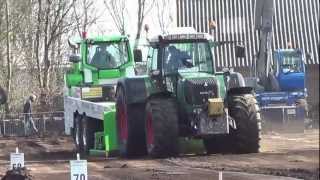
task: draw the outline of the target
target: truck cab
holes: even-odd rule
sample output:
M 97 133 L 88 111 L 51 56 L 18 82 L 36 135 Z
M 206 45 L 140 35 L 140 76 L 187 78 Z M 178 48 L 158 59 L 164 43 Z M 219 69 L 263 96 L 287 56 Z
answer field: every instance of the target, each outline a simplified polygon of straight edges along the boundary
M 110 97 L 108 97 L 108 92 L 113 89 L 117 82 L 118 78 L 125 76 L 133 76 L 134 74 L 133 60 L 131 51 L 127 37 L 123 36 L 101 36 L 93 38 L 88 38 L 75 41 L 76 45 L 73 51 L 77 54 L 70 55 L 70 60 L 73 64 L 72 68 L 67 72 L 65 78 L 67 87 L 69 91 L 67 94 L 74 97 L 79 97 L 93 101 L 114 100 Z M 89 88 L 94 88 L 92 87 L 98 88 L 101 94 L 94 94 L 99 91 L 95 91 L 91 93 Z M 74 92 L 75 90 L 81 87 L 86 87 L 85 92 L 81 91 Z
M 87 155 L 97 152 L 109 152 L 117 150 L 117 140 L 115 116 L 115 101 L 116 85 L 119 78 L 124 77 L 135 76 L 133 57 L 128 38 L 126 36 L 114 35 L 110 36 L 83 37 L 69 42 L 73 52 L 69 59 L 72 64 L 70 69 L 65 75 L 64 107 L 65 111 L 65 133 L 73 136 L 76 148 L 79 153 Z
M 273 63 L 275 72 L 275 76 L 279 84 L 281 92 L 282 91 L 289 91 L 287 92 L 299 91 L 303 92 L 305 87 L 305 66 L 304 57 L 302 51 L 298 49 L 281 49 L 274 51 L 273 57 Z

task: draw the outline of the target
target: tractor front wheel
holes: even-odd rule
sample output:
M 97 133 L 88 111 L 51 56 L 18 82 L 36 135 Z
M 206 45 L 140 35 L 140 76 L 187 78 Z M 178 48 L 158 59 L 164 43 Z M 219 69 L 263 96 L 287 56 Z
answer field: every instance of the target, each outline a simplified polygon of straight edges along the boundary
M 116 119 L 117 123 L 118 137 L 120 156 L 125 157 L 134 157 L 144 155 L 146 154 L 145 147 L 145 136 L 143 128 L 144 128 L 144 116 L 143 118 L 144 104 L 127 104 L 126 99 L 126 95 L 124 90 L 121 86 L 117 88 L 116 98 L 117 96 L 116 103 Z
M 228 135 L 223 135 L 213 136 L 212 138 L 204 139 L 204 144 L 206 148 L 208 154 L 215 153 L 233 153 L 237 154 L 246 153 L 255 153 L 259 151 L 260 131 L 260 115 L 258 106 L 255 97 L 251 94 L 244 94 L 240 95 L 231 95 L 228 99 L 228 106 L 229 114 L 235 121 L 236 125 L 236 129 L 232 129 L 230 126 L 230 131 Z
M 82 119 L 81 115 L 77 114 L 74 115 L 74 120 L 73 137 L 75 145 L 75 149 L 77 153 L 80 153 L 82 150 L 81 133 L 82 135 L 81 130 Z
M 145 125 L 145 129 L 147 148 L 148 154 L 152 157 L 156 158 L 163 157 L 175 156 L 179 154 L 178 147 L 178 115 L 177 106 L 175 100 L 170 98 L 153 98 L 148 101 L 146 105 L 146 113 L 145 118 L 146 122 Z

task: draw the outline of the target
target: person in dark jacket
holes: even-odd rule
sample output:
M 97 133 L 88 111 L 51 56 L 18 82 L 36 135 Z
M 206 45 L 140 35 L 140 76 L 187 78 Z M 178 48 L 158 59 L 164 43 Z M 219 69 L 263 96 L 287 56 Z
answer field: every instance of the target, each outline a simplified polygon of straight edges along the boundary
M 191 56 L 187 53 L 178 49 L 174 46 L 169 46 L 168 49 L 168 51 L 166 52 L 168 55 L 165 69 L 166 67 L 167 72 L 174 72 L 182 68 L 189 68 L 193 67 Z
M 102 45 L 98 47 L 97 50 L 92 58 L 92 60 L 91 64 L 97 66 L 95 67 L 109 69 L 116 68 L 117 65 L 115 60 L 111 53 L 109 51 L 108 53 L 107 46 L 109 45 Z
M 35 133 L 38 133 L 38 129 L 36 127 L 34 122 L 32 118 L 32 103 L 35 101 L 36 97 L 35 95 L 30 95 L 28 99 L 26 101 L 24 105 L 23 111 L 25 119 L 24 118 L 24 122 L 25 134 L 26 136 L 31 135 L 31 134 L 32 129 Z

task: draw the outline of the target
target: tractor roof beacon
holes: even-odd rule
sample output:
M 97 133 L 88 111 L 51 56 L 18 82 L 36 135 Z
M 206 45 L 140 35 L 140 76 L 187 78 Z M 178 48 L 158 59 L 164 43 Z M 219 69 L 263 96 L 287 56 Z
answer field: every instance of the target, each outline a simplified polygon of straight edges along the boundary
M 118 81 L 116 96 L 116 119 L 119 124 L 118 129 L 120 135 L 119 142 L 121 156 L 132 156 L 143 151 L 141 145 L 145 146 L 148 154 L 153 157 L 161 157 L 174 156 L 179 153 L 178 137 L 190 137 L 203 139 L 208 154 L 217 152 L 232 153 L 247 153 L 258 152 L 259 146 L 260 115 L 258 105 L 251 88 L 244 86 L 244 80 L 241 74 L 229 71 L 217 72 L 212 49 L 224 43 L 213 41 L 209 34 L 195 32 L 189 28 L 175 31 L 164 35 L 160 35 L 150 39 L 147 61 L 147 74 L 134 77 L 124 77 Z M 244 49 L 236 46 L 238 52 Z M 134 59 L 139 62 L 142 59 Z

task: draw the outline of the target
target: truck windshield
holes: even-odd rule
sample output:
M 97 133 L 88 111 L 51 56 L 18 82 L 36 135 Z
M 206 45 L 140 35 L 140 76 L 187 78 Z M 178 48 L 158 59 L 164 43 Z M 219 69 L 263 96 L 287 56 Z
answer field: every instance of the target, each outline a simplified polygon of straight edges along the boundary
M 164 59 L 163 63 L 164 71 L 167 74 L 179 72 L 202 72 L 213 73 L 213 62 L 211 50 L 208 42 L 189 42 L 187 43 L 170 43 L 165 46 L 164 51 Z
M 287 56 L 283 56 L 282 59 L 280 66 L 283 73 L 296 72 L 301 72 L 303 71 L 302 62 L 301 56 L 297 55 L 296 56 L 292 55 L 285 55 Z
M 99 69 L 112 69 L 117 68 L 122 65 L 126 63 L 128 60 L 128 53 L 127 46 L 126 42 L 102 42 L 104 43 L 100 43 L 88 44 L 88 54 L 87 63 Z

